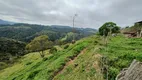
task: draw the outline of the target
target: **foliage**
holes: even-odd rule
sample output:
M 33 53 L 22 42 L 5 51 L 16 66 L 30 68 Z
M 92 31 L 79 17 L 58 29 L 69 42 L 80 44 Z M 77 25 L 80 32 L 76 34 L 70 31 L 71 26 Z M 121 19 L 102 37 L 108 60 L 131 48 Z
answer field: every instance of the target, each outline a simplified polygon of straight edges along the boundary
M 49 53 L 53 53 L 57 52 L 57 49 L 54 47 L 52 47 L 49 52 Z
M 72 42 L 73 39 L 77 40 L 83 37 L 83 35 L 82 34 L 72 33 L 74 32 L 71 32 L 67 33 L 67 34 L 63 39 L 62 37 L 61 41 L 66 42 Z
M 102 25 L 99 29 L 99 30 L 100 35 L 104 36 L 103 35 L 107 36 L 109 32 L 114 33 L 118 33 L 120 29 L 116 24 L 117 23 L 111 22 L 106 22 L 106 23 Z
M 17 41 L 13 39 L 4 38 L 0 38 L 0 60 L 1 62 L 5 62 L 5 64 L 9 63 L 14 61 L 14 58 L 16 58 L 25 54 L 25 48 L 26 44 L 23 42 Z
M 95 50 L 95 48 L 99 47 L 99 45 L 95 43 L 98 42 L 100 40 L 100 36 L 99 38 L 95 36 L 96 37 L 92 36 L 88 38 L 85 38 L 85 41 L 89 41 L 90 45 L 89 43 L 89 46 L 85 47 L 87 48 L 83 50 L 81 54 L 82 55 L 80 55 L 73 61 L 71 61 L 71 63 L 67 65 L 65 69 L 56 76 L 55 75 L 54 80 L 89 80 L 87 79 L 92 80 L 104 80 L 102 76 L 103 75 L 99 73 L 94 66 L 95 62 L 95 61 L 99 60 L 94 56 L 98 53 Z M 84 43 L 83 41 L 82 44 Z
M 25 43 L 18 41 L 17 41 L 13 39 L 4 38 L 0 38 L 0 52 L 5 53 L 11 53 L 11 55 L 14 55 L 19 54 L 19 55 L 24 53 L 24 51 Z
M 132 61 L 134 59 L 138 59 L 136 60 L 142 61 L 142 47 L 142 39 L 140 38 L 127 38 L 121 35 L 119 35 L 114 37 L 110 37 L 109 41 L 107 45 L 102 45 L 102 37 L 98 36 L 91 36 L 87 38 L 84 38 L 78 41 L 74 44 L 69 44 L 71 45 L 64 49 L 59 51 L 59 50 L 53 54 L 49 54 L 49 50 L 43 51 L 46 53 L 44 58 L 43 59 L 39 58 L 37 52 L 33 53 L 30 53 L 24 56 L 13 66 L 5 69 L 6 70 L 0 71 L 0 78 L 3 80 L 13 80 L 11 79 L 18 80 L 31 80 L 29 79 L 36 80 L 40 80 L 38 79 L 47 80 L 52 80 L 54 77 L 54 80 L 77 80 L 75 79 L 84 80 L 88 80 L 86 79 L 94 80 L 92 79 L 99 80 L 104 80 L 103 75 L 99 72 L 98 71 L 102 68 L 98 66 L 96 69 L 95 65 L 99 59 L 96 55 L 97 53 L 98 55 L 107 57 L 108 75 L 109 80 L 115 80 L 116 75 L 124 68 L 128 67 Z M 68 64 L 67 64 L 69 60 L 75 59 L 73 58 L 77 56 L 75 60 Z M 62 72 L 58 74 L 57 73 L 61 70 L 62 70 Z M 78 55 L 80 52 L 84 52 L 82 54 Z M 67 66 L 64 68 L 65 64 Z M 65 46 L 64 44 L 63 47 Z
M 26 43 L 27 44 L 36 37 L 40 36 L 41 35 L 48 35 L 48 41 L 49 39 L 48 45 L 46 49 L 49 48 L 49 49 L 52 48 L 54 41 L 54 45 L 61 45 L 66 43 L 70 41 L 71 41 L 70 34 L 72 31 L 72 27 L 66 26 L 56 26 L 58 25 L 47 26 L 43 25 L 29 24 L 17 23 L 19 24 L 14 24 L 8 25 L 10 24 L 4 25 L 0 25 L 0 59 L 2 62 L 11 63 L 8 61 L 12 61 L 13 64 L 14 59 L 20 58 L 20 57 L 29 52 L 29 51 L 25 50 Z M 93 33 L 97 30 L 94 29 L 86 28 L 83 29 L 79 28 L 75 28 L 76 32 L 76 34 L 75 35 L 77 40 L 90 35 L 95 34 Z M 61 41 L 61 39 L 66 37 L 67 34 L 69 34 L 67 40 L 63 41 Z M 41 49 L 37 50 L 34 50 L 30 49 L 30 51 L 34 51 L 39 51 Z M 36 46 L 32 48 L 36 48 L 38 46 Z M 41 52 L 40 52 L 41 54 L 43 53 Z
M 69 44 L 66 44 L 64 47 L 64 49 L 67 49 L 69 46 Z
M 36 80 L 42 79 L 43 80 L 47 79 L 48 80 L 52 79 L 56 72 L 60 70 L 65 64 L 66 62 L 70 60 L 70 58 L 79 54 L 81 50 L 82 50 L 86 47 L 88 46 L 89 42 L 89 41 L 82 40 L 78 42 L 73 45 L 68 47 L 69 48 L 62 50 L 64 51 L 59 51 L 53 54 L 48 54 L 45 55 L 46 59 L 44 59 L 44 60 L 38 57 L 37 52 L 35 53 L 28 54 L 24 56 L 24 57 L 19 60 L 20 62 L 19 64 L 19 62 L 13 66 L 8 68 L 3 72 L 0 72 L 0 77 L 1 79 L 12 80 L 12 79 L 19 80 L 27 80 L 31 79 Z M 5 71 L 8 71 L 11 70 L 9 73 L 5 73 Z M 44 51 L 46 52 L 48 53 L 48 51 Z M 15 68 L 17 69 L 14 69 Z
M 44 35 L 41 35 L 41 36 L 34 38 L 35 39 L 31 41 L 26 47 L 27 50 L 32 51 L 38 51 L 39 52 L 41 56 L 42 57 L 44 57 L 44 55 L 43 51 L 47 49 L 49 45 L 48 36 Z M 40 52 L 40 50 L 42 52 L 41 54 Z
M 24 24 L 18 23 L 20 24 L 6 25 L 0 25 L 0 37 L 3 37 L 15 39 L 19 41 L 28 42 L 29 42 L 35 38 L 36 37 L 42 35 L 48 35 L 49 40 L 52 41 L 53 41 L 64 38 L 65 37 L 67 33 L 72 32 L 72 27 L 66 26 L 58 26 L 54 25 L 50 26 L 39 25 L 31 24 Z M 97 31 L 95 29 L 91 29 L 85 28 L 87 29 L 83 28 L 85 29 L 78 28 L 75 28 L 77 36 L 79 37 L 79 39 L 93 34 Z M 81 36 L 81 37 L 78 36 L 82 35 Z
M 141 53 L 142 49 L 142 41 L 141 43 L 142 39 L 140 38 L 127 38 L 121 35 L 115 37 L 111 37 L 111 39 L 107 45 L 108 46 L 103 46 L 105 47 L 101 49 L 100 52 L 101 53 L 103 54 L 101 55 L 107 56 L 108 60 L 109 72 L 109 80 L 115 80 L 116 75 L 124 68 L 127 68 L 131 63 L 134 59 L 136 59 L 140 61 L 142 61 L 142 55 L 141 57 L 142 51 Z
M 141 30 L 142 26 L 142 24 L 140 23 L 135 23 L 134 26 L 138 32 L 138 30 Z
M 8 66 L 5 62 L 0 62 L 0 70 L 3 69 Z

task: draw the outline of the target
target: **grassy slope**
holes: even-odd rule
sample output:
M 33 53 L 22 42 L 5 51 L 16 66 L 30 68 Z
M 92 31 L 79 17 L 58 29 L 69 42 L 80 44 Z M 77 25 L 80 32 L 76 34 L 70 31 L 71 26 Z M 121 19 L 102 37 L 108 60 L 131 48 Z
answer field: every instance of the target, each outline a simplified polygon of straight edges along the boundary
M 108 61 L 109 71 L 109 80 L 114 80 L 116 76 L 121 70 L 123 68 L 127 68 L 134 58 L 135 59 L 142 61 L 142 39 L 134 38 L 127 38 L 122 36 L 112 37 L 107 46 L 102 45 L 102 40 L 100 37 L 96 37 L 92 36 L 92 37 L 85 38 L 72 45 L 71 45 L 66 49 L 59 49 L 62 50 L 54 54 L 49 54 L 48 51 L 45 59 L 41 59 L 37 53 L 33 53 L 26 55 L 16 63 L 15 64 L 14 66 L 7 68 L 2 71 L 0 71 L 0 80 L 47 80 L 52 80 L 50 79 L 59 80 L 103 80 L 98 61 L 100 56 L 106 56 Z M 66 64 L 73 56 L 77 56 L 74 61 L 71 63 L 67 65 Z M 83 53 L 78 56 L 77 55 L 84 49 L 86 49 Z M 66 67 L 64 68 L 62 67 L 66 65 Z M 60 73 L 57 72 L 61 71 L 60 72 Z
M 90 38 L 92 41 L 92 43 L 88 46 L 84 52 L 85 53 L 83 53 L 76 58 L 72 63 L 68 64 L 66 68 L 64 70 L 63 69 L 61 73 L 54 77 L 54 80 L 103 80 L 102 75 L 100 72 L 100 69 L 98 65 L 98 64 L 95 62 L 99 60 L 98 56 L 96 55 L 98 54 L 97 51 L 100 46 L 99 43 L 100 45 L 99 40 L 100 40 L 98 37 L 98 39 L 95 37 L 90 37 Z M 95 67 L 96 64 L 98 67 Z
M 108 61 L 109 71 L 108 70 L 109 74 L 109 80 L 115 80 L 116 75 L 124 68 L 128 67 L 131 63 L 133 59 L 138 59 L 136 60 L 142 61 L 142 38 L 127 38 L 122 36 L 118 36 L 116 37 L 112 37 L 109 42 L 108 45 L 103 47 L 99 52 L 100 53 L 108 58 L 106 60 Z
M 15 65 L 11 67 L 5 69 L 1 71 L 0 72 L 0 80 L 34 80 L 32 79 L 37 80 L 51 80 L 54 76 L 65 64 L 67 62 L 74 56 L 78 55 L 80 52 L 82 50 L 89 45 L 92 41 L 88 39 L 83 39 L 79 41 L 78 41 L 73 45 L 71 45 L 66 49 L 53 54 L 48 54 L 48 51 L 45 52 L 47 53 L 46 58 L 42 59 L 41 59 L 38 53 L 31 53 L 26 55 L 19 60 L 19 62 L 15 63 Z
M 74 62 L 66 67 L 62 72 L 63 73 L 58 74 L 54 79 L 55 80 L 88 80 L 103 80 L 102 77 L 102 75 L 98 73 L 96 66 L 94 70 L 94 65 L 96 60 L 97 61 L 99 60 L 95 57 L 98 53 L 102 56 L 100 57 L 104 57 L 108 58 L 106 60 L 108 63 L 105 65 L 103 67 L 107 65 L 109 70 L 108 71 L 109 75 L 108 73 L 109 80 L 115 80 L 116 75 L 124 68 L 127 68 L 131 63 L 133 59 L 138 59 L 136 60 L 142 61 L 142 39 L 140 38 L 127 38 L 122 35 L 118 35 L 120 36 L 110 38 L 107 46 L 103 45 L 98 45 L 104 43 L 102 40 L 104 39 L 98 40 L 99 42 L 99 44 L 95 45 L 96 44 L 91 44 L 87 49 L 86 53 L 79 56 L 78 57 Z M 104 77 L 106 78 L 106 73 L 104 73 Z M 76 66 L 75 68 L 75 64 L 78 64 L 77 68 Z M 100 66 L 98 70 L 102 69 L 101 68 Z M 99 48 L 99 50 L 97 49 L 95 48 Z M 96 40 L 95 38 L 94 42 Z M 92 39 L 93 41 L 93 38 Z

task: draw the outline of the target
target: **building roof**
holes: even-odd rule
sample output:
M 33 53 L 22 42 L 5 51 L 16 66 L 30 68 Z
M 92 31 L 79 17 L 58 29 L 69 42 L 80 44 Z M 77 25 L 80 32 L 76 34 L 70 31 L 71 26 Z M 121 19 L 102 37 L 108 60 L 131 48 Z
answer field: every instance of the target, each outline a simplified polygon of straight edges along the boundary
M 142 24 L 142 21 L 138 21 L 140 22 L 135 22 L 138 23 Z
M 123 34 L 135 34 L 137 32 L 123 32 Z

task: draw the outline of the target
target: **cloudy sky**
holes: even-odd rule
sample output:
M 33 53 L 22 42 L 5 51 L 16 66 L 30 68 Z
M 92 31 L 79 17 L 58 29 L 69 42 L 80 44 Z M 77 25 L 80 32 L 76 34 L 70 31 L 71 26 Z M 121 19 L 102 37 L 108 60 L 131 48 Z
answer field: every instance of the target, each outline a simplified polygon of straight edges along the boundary
M 78 15 L 75 20 L 75 26 L 80 27 L 85 27 L 96 28 L 96 29 L 100 27 L 103 23 L 107 22 L 112 21 L 116 23 L 120 26 L 122 26 L 122 27 L 131 25 L 135 22 L 142 20 L 142 0 L 0 0 L 0 19 L 12 21 L 17 22 L 31 23 L 38 24 L 42 24 L 53 25 L 51 24 L 58 25 L 67 25 L 72 26 L 72 19 L 73 15 L 77 13 Z

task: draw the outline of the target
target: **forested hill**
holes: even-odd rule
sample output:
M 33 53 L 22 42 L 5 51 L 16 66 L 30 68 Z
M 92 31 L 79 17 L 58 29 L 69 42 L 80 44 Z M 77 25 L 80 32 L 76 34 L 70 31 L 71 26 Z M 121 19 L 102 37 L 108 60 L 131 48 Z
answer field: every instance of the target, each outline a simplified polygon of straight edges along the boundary
M 72 27 L 66 26 L 61 26 L 57 25 L 47 26 L 42 25 L 28 24 L 19 23 L 17 24 L 12 24 L 14 25 L 9 24 L 5 25 L 0 25 L 0 37 L 12 38 L 13 39 L 25 42 L 29 42 L 30 41 L 34 38 L 40 35 L 47 35 L 49 36 L 49 40 L 53 41 L 62 39 L 63 38 L 67 38 L 65 39 L 70 38 L 71 40 L 72 36 L 65 37 L 68 35 L 66 34 L 72 33 L 73 29 Z M 75 33 L 75 39 L 77 40 L 84 37 L 94 34 L 96 31 L 95 29 L 81 28 L 76 28 L 74 29 Z

